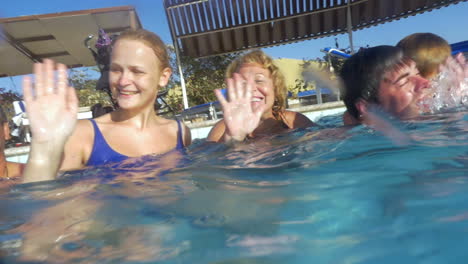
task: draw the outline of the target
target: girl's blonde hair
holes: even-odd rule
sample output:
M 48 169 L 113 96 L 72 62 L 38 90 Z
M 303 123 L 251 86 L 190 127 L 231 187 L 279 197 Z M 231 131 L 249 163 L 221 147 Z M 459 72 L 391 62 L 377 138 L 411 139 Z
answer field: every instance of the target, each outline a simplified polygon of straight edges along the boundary
M 142 29 L 132 29 L 124 31 L 120 34 L 116 40 L 117 43 L 120 40 L 136 40 L 140 41 L 152 49 L 160 62 L 161 67 L 162 68 L 158 70 L 162 70 L 166 68 L 170 68 L 169 57 L 166 46 L 160 38 L 159 36 L 152 32 Z
M 260 50 L 255 50 L 242 55 L 232 62 L 228 67 L 226 71 L 226 77 L 232 79 L 233 73 L 237 72 L 243 64 L 247 64 L 254 63 L 259 65 L 270 72 L 270 77 L 273 83 L 274 89 L 275 98 L 273 108 L 273 114 L 277 120 L 280 120 L 282 115 L 286 107 L 287 90 L 284 76 L 278 67 L 274 64 L 273 59 Z

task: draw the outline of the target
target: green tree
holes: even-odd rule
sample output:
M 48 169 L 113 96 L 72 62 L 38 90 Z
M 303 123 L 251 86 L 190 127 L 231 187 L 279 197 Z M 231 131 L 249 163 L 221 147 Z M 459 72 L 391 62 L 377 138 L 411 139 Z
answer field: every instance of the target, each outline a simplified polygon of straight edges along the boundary
M 230 63 L 238 56 L 238 52 L 229 54 L 215 56 L 195 59 L 188 57 L 181 58 L 184 71 L 186 75 L 187 91 L 190 105 L 197 105 L 217 100 L 213 90 L 225 88 L 225 72 Z
M 15 114 L 13 106 L 13 102 L 22 100 L 22 96 L 17 92 L 10 90 L 5 89 L 7 88 L 0 88 L 0 104 L 4 110 L 8 120 L 12 120 L 11 119 Z
M 179 112 L 183 110 L 182 95 L 182 89 L 180 85 L 178 85 L 174 84 L 171 89 L 169 89 L 167 94 L 165 97 L 166 102 L 168 103 L 175 112 Z
M 96 85 L 98 80 L 87 70 L 82 68 L 77 69 L 72 69 L 70 72 L 70 78 L 69 76 L 70 83 L 76 90 L 79 101 L 79 107 L 87 106 L 91 106 L 99 103 L 104 106 L 109 105 L 113 105 L 108 95 L 105 91 L 100 91 L 96 90 Z M 90 70 L 96 70 L 95 68 Z
M 187 94 L 190 106 L 193 106 L 217 100 L 213 89 L 225 88 L 225 72 L 228 66 L 240 53 L 233 53 L 228 54 L 201 58 L 182 57 L 181 60 L 182 69 L 186 85 Z M 168 46 L 171 57 L 171 66 L 173 70 L 173 77 L 168 86 L 169 91 L 168 94 L 168 103 L 175 109 L 182 110 L 182 93 L 180 85 L 180 78 L 176 62 L 174 49 L 172 46 Z

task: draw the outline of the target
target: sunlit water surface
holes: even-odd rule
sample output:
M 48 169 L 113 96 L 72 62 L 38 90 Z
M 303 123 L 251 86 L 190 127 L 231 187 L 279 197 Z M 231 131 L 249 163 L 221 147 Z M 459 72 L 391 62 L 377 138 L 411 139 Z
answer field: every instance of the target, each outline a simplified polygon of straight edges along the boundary
M 3 263 L 401 263 L 459 263 L 468 256 L 466 248 L 468 241 L 468 112 L 467 108 L 442 114 L 429 115 L 417 121 L 395 124 L 411 139 L 409 143 L 396 145 L 392 140 L 367 127 L 337 128 L 341 123 L 340 117 L 327 117 L 320 121 L 323 127 L 296 131 L 234 147 L 197 142 L 190 147 L 186 156 L 145 157 L 106 167 L 93 168 L 67 174 L 53 182 L 22 185 L 0 189 L 0 256 Z

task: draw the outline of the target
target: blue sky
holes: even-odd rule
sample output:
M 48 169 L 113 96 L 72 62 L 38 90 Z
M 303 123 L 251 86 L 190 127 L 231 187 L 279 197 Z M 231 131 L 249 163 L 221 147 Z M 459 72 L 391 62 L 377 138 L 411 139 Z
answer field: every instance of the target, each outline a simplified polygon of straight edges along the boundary
M 417 32 L 431 32 L 439 35 L 451 43 L 468 40 L 468 31 L 466 27 L 468 23 L 468 2 L 463 2 L 458 4 L 436 10 L 419 15 L 354 32 L 353 36 L 354 46 L 372 46 L 386 44 L 393 45 L 407 35 Z M 161 0 L 79 0 L 75 1 L 57 0 L 14 0 L 10 1 L 2 1 L 2 7 L 0 11 L 0 18 L 28 15 L 33 15 L 116 6 L 127 5 L 135 6 L 143 27 L 157 33 L 167 44 L 172 42 L 166 17 Z M 348 47 L 348 38 L 346 34 L 333 37 L 329 37 L 264 49 L 267 53 L 274 57 L 304 59 L 311 59 L 324 56 L 320 49 L 334 45 L 334 38 L 337 37 L 340 47 Z M 0 86 L 19 91 L 20 87 L 19 77 L 10 78 L 0 78 Z

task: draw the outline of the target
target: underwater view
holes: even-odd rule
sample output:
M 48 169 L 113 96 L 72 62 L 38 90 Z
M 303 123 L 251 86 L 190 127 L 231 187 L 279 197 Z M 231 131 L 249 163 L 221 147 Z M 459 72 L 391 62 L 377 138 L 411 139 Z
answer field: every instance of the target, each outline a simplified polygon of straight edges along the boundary
M 147 156 L 114 164 L 65 173 L 58 180 L 9 186 L 7 181 L 1 182 L 0 196 L 0 258 L 2 263 L 348 263 L 458 263 L 468 255 L 464 246 L 468 236 L 468 168 L 468 107 L 427 115 L 410 122 L 393 122 L 405 140 L 396 141 L 366 126 L 342 127 L 341 115 L 319 119 L 320 127 L 302 129 L 230 147 L 223 144 L 210 144 L 202 140 L 195 141 L 184 156 L 176 153 L 160 156 Z

